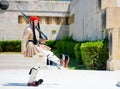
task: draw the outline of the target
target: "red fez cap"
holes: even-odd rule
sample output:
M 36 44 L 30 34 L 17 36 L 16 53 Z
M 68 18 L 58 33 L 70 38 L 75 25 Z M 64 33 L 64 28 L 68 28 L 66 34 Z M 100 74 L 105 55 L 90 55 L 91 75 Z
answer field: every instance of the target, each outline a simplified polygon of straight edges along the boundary
M 39 20 L 41 20 L 39 18 L 35 16 L 31 16 L 30 19 L 30 21 Z

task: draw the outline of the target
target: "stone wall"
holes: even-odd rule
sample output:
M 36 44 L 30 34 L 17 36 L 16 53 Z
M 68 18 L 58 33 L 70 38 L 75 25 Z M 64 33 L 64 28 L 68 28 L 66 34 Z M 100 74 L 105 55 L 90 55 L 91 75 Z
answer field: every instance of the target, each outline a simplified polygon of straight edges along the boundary
M 109 57 L 107 63 L 107 70 L 120 70 L 120 0 L 110 0 L 112 1 L 106 0 L 102 0 L 102 10 L 105 10 L 106 12 L 106 29 L 108 33 L 109 45 Z
M 104 32 L 102 28 L 101 15 L 102 12 L 99 9 L 99 7 L 97 7 L 97 0 L 73 0 L 70 6 L 70 15 L 75 14 L 74 19 L 74 23 L 70 25 L 70 35 L 72 35 L 75 40 L 80 40 L 78 41 L 85 40 L 92 40 L 103 39 L 104 37 Z
M 110 7 L 106 9 L 107 16 L 105 17 L 107 17 L 106 20 L 106 28 L 108 29 L 116 27 L 120 27 L 120 7 Z
M 69 15 L 69 8 L 68 10 L 70 2 L 64 1 L 65 2 L 57 1 L 59 2 L 55 1 L 37 1 L 39 0 L 31 1 L 24 1 L 18 0 L 14 1 L 8 0 L 9 2 L 9 6 L 8 10 L 4 12 L 2 11 L 0 11 L 1 12 L 0 15 L 0 22 L 1 20 L 0 27 L 0 40 L 21 40 L 23 31 L 25 29 L 26 25 L 27 24 L 19 24 L 18 21 L 18 16 L 22 14 L 18 11 L 17 6 L 20 6 L 23 10 L 26 15 L 30 16 L 32 15 L 41 16 L 64 17 Z M 42 25 L 41 23 L 41 28 L 43 32 L 47 35 L 50 40 L 59 39 L 60 39 L 65 36 L 69 34 L 69 26 L 67 25 Z M 54 29 L 54 34 L 53 32 Z M 64 34 L 65 33 L 67 34 Z

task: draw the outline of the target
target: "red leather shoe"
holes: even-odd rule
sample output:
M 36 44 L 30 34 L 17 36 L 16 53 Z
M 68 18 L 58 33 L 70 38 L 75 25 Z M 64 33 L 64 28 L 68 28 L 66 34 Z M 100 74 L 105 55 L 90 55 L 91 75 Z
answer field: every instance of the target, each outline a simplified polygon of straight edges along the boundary
M 33 81 L 32 83 L 28 83 L 27 86 L 37 86 L 43 83 L 43 79 L 39 79 L 38 81 Z
M 27 86 L 35 86 L 35 82 L 31 82 L 33 83 L 28 83 Z

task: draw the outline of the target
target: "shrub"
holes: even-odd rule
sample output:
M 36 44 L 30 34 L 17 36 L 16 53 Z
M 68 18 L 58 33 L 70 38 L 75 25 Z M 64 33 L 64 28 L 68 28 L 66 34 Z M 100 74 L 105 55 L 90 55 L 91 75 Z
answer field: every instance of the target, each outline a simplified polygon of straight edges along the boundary
M 106 43 L 104 46 L 104 41 L 99 41 L 97 42 L 87 42 L 82 44 L 81 47 L 81 51 L 82 59 L 84 63 L 84 65 L 85 65 L 87 69 L 97 69 L 100 70 L 98 69 L 102 70 L 106 69 L 106 62 L 108 58 L 108 47 Z
M 2 52 L 2 43 L 1 45 L 2 42 L 0 40 L 0 52 Z
M 72 36 L 68 37 L 69 36 L 64 36 L 66 37 L 63 37 L 62 41 L 67 41 L 74 42 L 74 39 L 73 41 Z
M 1 41 L 1 44 L 2 52 L 20 52 L 21 48 L 21 41 L 15 40 L 17 41 Z
M 74 50 L 75 42 L 68 41 L 64 41 L 60 40 L 62 41 L 57 41 L 55 45 L 56 49 L 61 53 L 63 53 L 69 55 L 71 57 L 75 57 Z
M 52 40 L 50 40 L 48 41 L 44 44 L 52 48 L 52 49 L 56 49 L 55 48 L 56 41 Z
M 81 57 L 81 53 L 80 49 L 81 43 L 79 43 L 81 42 L 77 43 L 74 47 L 75 56 L 76 60 L 79 64 L 83 64 Z

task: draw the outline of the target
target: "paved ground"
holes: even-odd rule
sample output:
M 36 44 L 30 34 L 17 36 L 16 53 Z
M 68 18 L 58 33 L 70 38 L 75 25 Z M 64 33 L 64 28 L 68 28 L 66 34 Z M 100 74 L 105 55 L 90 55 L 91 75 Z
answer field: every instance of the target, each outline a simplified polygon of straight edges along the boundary
M 43 84 L 37 87 L 30 87 L 26 86 L 27 80 L 28 82 L 29 74 L 28 76 L 29 69 L 32 64 L 32 60 L 25 59 L 19 54 L 0 54 L 0 89 L 120 89 L 120 87 L 116 85 L 118 80 L 120 80 L 120 71 L 103 71 L 85 70 L 59 70 L 56 68 L 44 68 L 40 69 L 39 73 L 38 74 L 37 79 L 41 78 L 44 80 Z
M 37 78 L 37 79 L 42 78 L 44 80 L 43 84 L 37 87 L 30 87 L 26 86 L 26 82 L 27 82 L 29 76 L 28 73 L 30 71 L 26 70 L 1 70 L 0 73 L 0 89 L 120 89 L 116 84 L 118 80 L 119 78 L 120 80 L 120 71 L 93 71 L 75 70 L 40 70 L 38 75 Z

